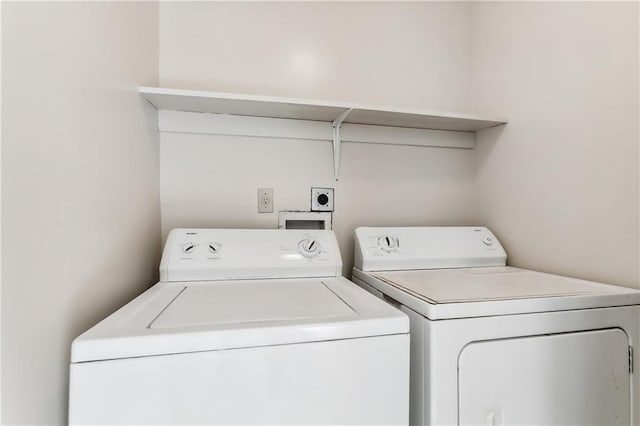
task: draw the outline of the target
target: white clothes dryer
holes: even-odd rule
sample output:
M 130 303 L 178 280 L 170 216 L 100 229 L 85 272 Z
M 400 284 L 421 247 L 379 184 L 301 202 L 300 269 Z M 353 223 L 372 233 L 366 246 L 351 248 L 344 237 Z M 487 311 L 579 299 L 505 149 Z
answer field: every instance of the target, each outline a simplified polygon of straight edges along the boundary
M 357 228 L 355 238 L 355 264 L 352 281 L 401 309 L 411 319 L 411 425 L 631 425 L 640 422 L 638 371 L 634 372 L 633 349 L 638 346 L 640 315 L 640 292 L 632 289 L 564 277 L 506 266 L 506 254 L 498 240 L 486 227 L 407 227 L 401 228 Z
M 69 419 L 72 424 L 405 424 L 409 423 L 409 321 L 407 316 L 340 276 L 342 263 L 335 235 L 331 231 L 178 229 L 168 235 L 160 267 L 161 282 L 74 340 L 71 353 Z

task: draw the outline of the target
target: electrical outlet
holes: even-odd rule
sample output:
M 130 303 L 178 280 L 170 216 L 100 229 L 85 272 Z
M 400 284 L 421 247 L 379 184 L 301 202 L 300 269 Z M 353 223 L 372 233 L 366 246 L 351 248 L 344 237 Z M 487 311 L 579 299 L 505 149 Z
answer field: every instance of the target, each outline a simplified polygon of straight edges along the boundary
M 311 211 L 328 211 L 330 212 L 334 210 L 334 188 L 311 188 Z
M 258 188 L 258 213 L 273 213 L 273 188 Z

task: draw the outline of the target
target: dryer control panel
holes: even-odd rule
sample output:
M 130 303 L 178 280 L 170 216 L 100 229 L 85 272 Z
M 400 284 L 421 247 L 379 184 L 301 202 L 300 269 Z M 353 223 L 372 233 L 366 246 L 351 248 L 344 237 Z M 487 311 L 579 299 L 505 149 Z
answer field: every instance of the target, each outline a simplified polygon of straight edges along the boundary
M 362 227 L 356 229 L 355 242 L 354 267 L 366 271 L 455 268 L 466 267 L 497 266 L 506 265 L 506 254 L 500 243 L 488 228 L 482 227 Z
M 166 242 L 160 266 L 160 280 L 167 282 L 223 280 L 240 279 L 290 278 L 341 276 L 342 262 L 335 234 L 328 230 L 221 229 L 175 229 L 170 232 Z

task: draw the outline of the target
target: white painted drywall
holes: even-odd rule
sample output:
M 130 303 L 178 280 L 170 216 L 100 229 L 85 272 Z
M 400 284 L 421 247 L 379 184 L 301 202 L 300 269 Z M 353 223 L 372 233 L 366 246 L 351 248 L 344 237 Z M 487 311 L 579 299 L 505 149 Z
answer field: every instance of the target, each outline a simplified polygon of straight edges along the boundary
M 301 98 L 341 100 L 355 102 L 432 108 L 438 110 L 466 109 L 468 103 L 469 75 L 470 18 L 468 4 L 443 2 L 421 3 L 293 2 L 163 2 L 160 7 L 160 81 L 166 87 L 189 88 Z
M 66 423 L 69 350 L 73 338 L 135 296 L 155 280 L 160 248 L 159 183 L 156 111 L 136 94 L 139 84 L 157 84 L 158 8 L 155 3 L 95 2 L 48 3 L 2 2 L 2 283 L 2 424 L 62 424 Z
M 509 116 L 509 126 L 482 133 L 477 146 L 477 200 L 479 221 L 489 226 L 506 246 L 510 264 L 573 276 L 638 287 L 638 220 L 638 153 L 639 79 L 638 2 L 476 2 L 472 10 L 472 101 L 474 109 L 488 113 L 499 112 Z
M 335 100 L 427 109 L 466 111 L 469 103 L 470 4 L 448 2 L 406 3 L 190 3 L 168 2 L 160 4 L 160 80 L 161 86 L 304 98 Z M 414 225 L 471 224 L 475 215 L 472 196 L 474 151 L 356 144 L 343 144 L 340 182 L 333 181 L 331 143 L 323 142 L 165 133 L 161 134 L 161 198 L 163 235 L 178 226 L 244 227 L 278 227 L 277 209 L 309 210 L 311 185 L 336 188 L 334 223 L 343 256 L 346 274 L 350 274 L 353 254 L 353 229 L 365 225 Z M 275 214 L 257 214 L 257 187 L 274 187 Z

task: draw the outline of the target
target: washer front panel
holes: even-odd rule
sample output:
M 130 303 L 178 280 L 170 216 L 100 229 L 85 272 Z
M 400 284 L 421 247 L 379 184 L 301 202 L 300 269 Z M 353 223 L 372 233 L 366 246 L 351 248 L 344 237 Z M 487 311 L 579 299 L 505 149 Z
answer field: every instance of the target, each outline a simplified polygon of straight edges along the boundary
M 398 335 L 257 347 L 99 361 L 71 364 L 69 414 L 69 425 L 301 425 L 311 423 L 319 425 L 371 425 L 375 424 L 400 425 L 408 423 L 409 335 Z

